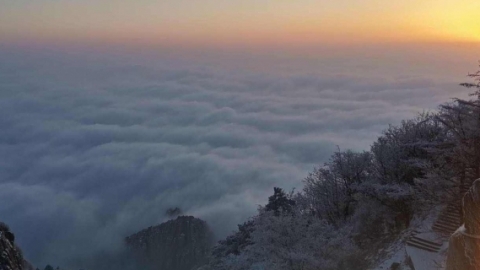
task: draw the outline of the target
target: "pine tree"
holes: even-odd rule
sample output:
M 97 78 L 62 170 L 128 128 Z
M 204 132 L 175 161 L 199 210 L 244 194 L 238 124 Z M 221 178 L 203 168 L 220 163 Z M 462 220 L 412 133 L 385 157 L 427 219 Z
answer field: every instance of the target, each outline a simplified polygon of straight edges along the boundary
M 265 208 L 266 211 L 274 211 L 275 215 L 277 215 L 280 213 L 280 209 L 284 212 L 291 212 L 292 208 L 295 204 L 295 201 L 289 198 L 285 192 L 280 188 L 278 187 L 274 187 L 274 193 L 273 195 L 269 197 L 269 201 Z

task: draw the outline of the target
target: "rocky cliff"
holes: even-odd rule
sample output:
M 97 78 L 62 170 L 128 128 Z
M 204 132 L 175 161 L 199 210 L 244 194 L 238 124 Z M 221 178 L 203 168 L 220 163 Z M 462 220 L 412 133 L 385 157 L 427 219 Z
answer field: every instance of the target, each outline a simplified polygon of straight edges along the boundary
M 205 222 L 191 216 L 181 216 L 176 219 L 143 230 L 126 238 L 126 242 L 127 246 L 135 257 L 143 267 L 151 269 L 172 270 L 191 270 L 205 263 L 207 257 L 214 242 L 212 233 Z
M 14 238 L 15 240 L 14 234 L 0 226 L 0 270 L 24 270 L 24 262 L 22 254 L 19 248 L 14 245 Z

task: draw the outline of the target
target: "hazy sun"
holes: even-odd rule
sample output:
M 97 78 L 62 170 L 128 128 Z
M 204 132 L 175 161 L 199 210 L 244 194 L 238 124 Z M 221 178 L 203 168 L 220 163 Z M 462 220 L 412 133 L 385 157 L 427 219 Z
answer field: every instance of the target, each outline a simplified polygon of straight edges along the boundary
M 445 6 L 441 9 L 433 10 L 429 15 L 429 19 L 430 27 L 435 28 L 434 32 L 439 36 L 448 39 L 463 41 L 480 41 L 480 18 L 478 15 L 480 8 L 480 4 L 470 5 L 470 8 L 463 6 Z

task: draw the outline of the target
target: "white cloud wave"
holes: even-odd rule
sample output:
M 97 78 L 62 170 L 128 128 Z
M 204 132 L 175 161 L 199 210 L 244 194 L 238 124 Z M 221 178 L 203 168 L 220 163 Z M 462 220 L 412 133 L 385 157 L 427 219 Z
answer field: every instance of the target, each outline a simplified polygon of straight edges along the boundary
M 186 213 L 206 219 L 221 237 L 255 212 L 257 205 L 265 202 L 274 185 L 288 189 L 301 186 L 301 181 L 312 167 L 325 162 L 338 144 L 343 148 L 366 149 L 386 125 L 412 116 L 424 108 L 433 108 L 451 94 L 447 91 L 455 84 L 452 78 L 437 79 L 422 75 L 382 78 L 347 74 L 322 74 L 322 70 L 289 74 L 271 72 L 263 74 L 241 69 L 230 71 L 211 65 L 207 67 L 177 64 L 159 58 L 158 63 L 141 65 L 102 56 L 87 55 L 23 54 L 2 49 L 0 55 L 0 96 L 0 215 L 13 229 L 28 258 L 37 264 L 56 263 L 67 266 L 75 256 L 86 256 L 119 243 L 127 234 L 163 221 L 165 209 L 178 206 Z

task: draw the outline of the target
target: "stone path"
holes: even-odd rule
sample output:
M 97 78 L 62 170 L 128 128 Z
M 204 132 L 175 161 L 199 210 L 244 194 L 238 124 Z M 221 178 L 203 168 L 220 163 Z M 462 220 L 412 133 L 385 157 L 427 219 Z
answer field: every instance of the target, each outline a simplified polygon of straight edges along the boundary
M 460 209 L 461 209 L 459 205 L 450 205 L 442 212 L 432 228 L 434 231 L 444 235 L 448 237 L 454 232 L 461 226 L 461 216 Z
M 420 270 L 443 269 L 442 264 L 446 250 L 448 249 L 448 240 L 451 234 L 455 232 L 461 225 L 461 210 L 459 203 L 447 205 L 440 213 L 430 230 L 422 232 L 418 231 L 413 231 L 406 243 L 407 247 L 406 251 L 412 262 L 416 270 Z
M 430 228 L 423 231 L 413 231 L 406 243 L 407 244 L 406 249 L 407 255 L 411 260 L 416 270 L 444 269 L 444 262 L 446 253 L 448 249 L 448 242 L 449 238 L 463 223 L 462 218 L 461 207 L 462 199 L 460 199 L 453 203 L 449 204 L 442 210 L 433 224 Z M 468 186 L 464 185 L 461 189 L 461 195 L 468 191 Z
M 440 251 L 441 247 L 442 247 L 443 243 L 438 241 L 426 239 L 426 237 L 422 237 L 421 235 L 415 234 L 411 236 L 407 242 L 407 245 L 427 251 L 432 252 L 436 252 Z
M 449 236 L 458 229 L 461 225 L 461 221 L 460 208 L 458 204 L 451 204 L 446 207 L 440 214 L 435 222 L 432 227 L 433 234 L 431 233 L 422 233 L 415 230 L 407 241 L 407 245 L 427 251 L 432 252 L 439 252 L 444 242 L 448 240 Z

